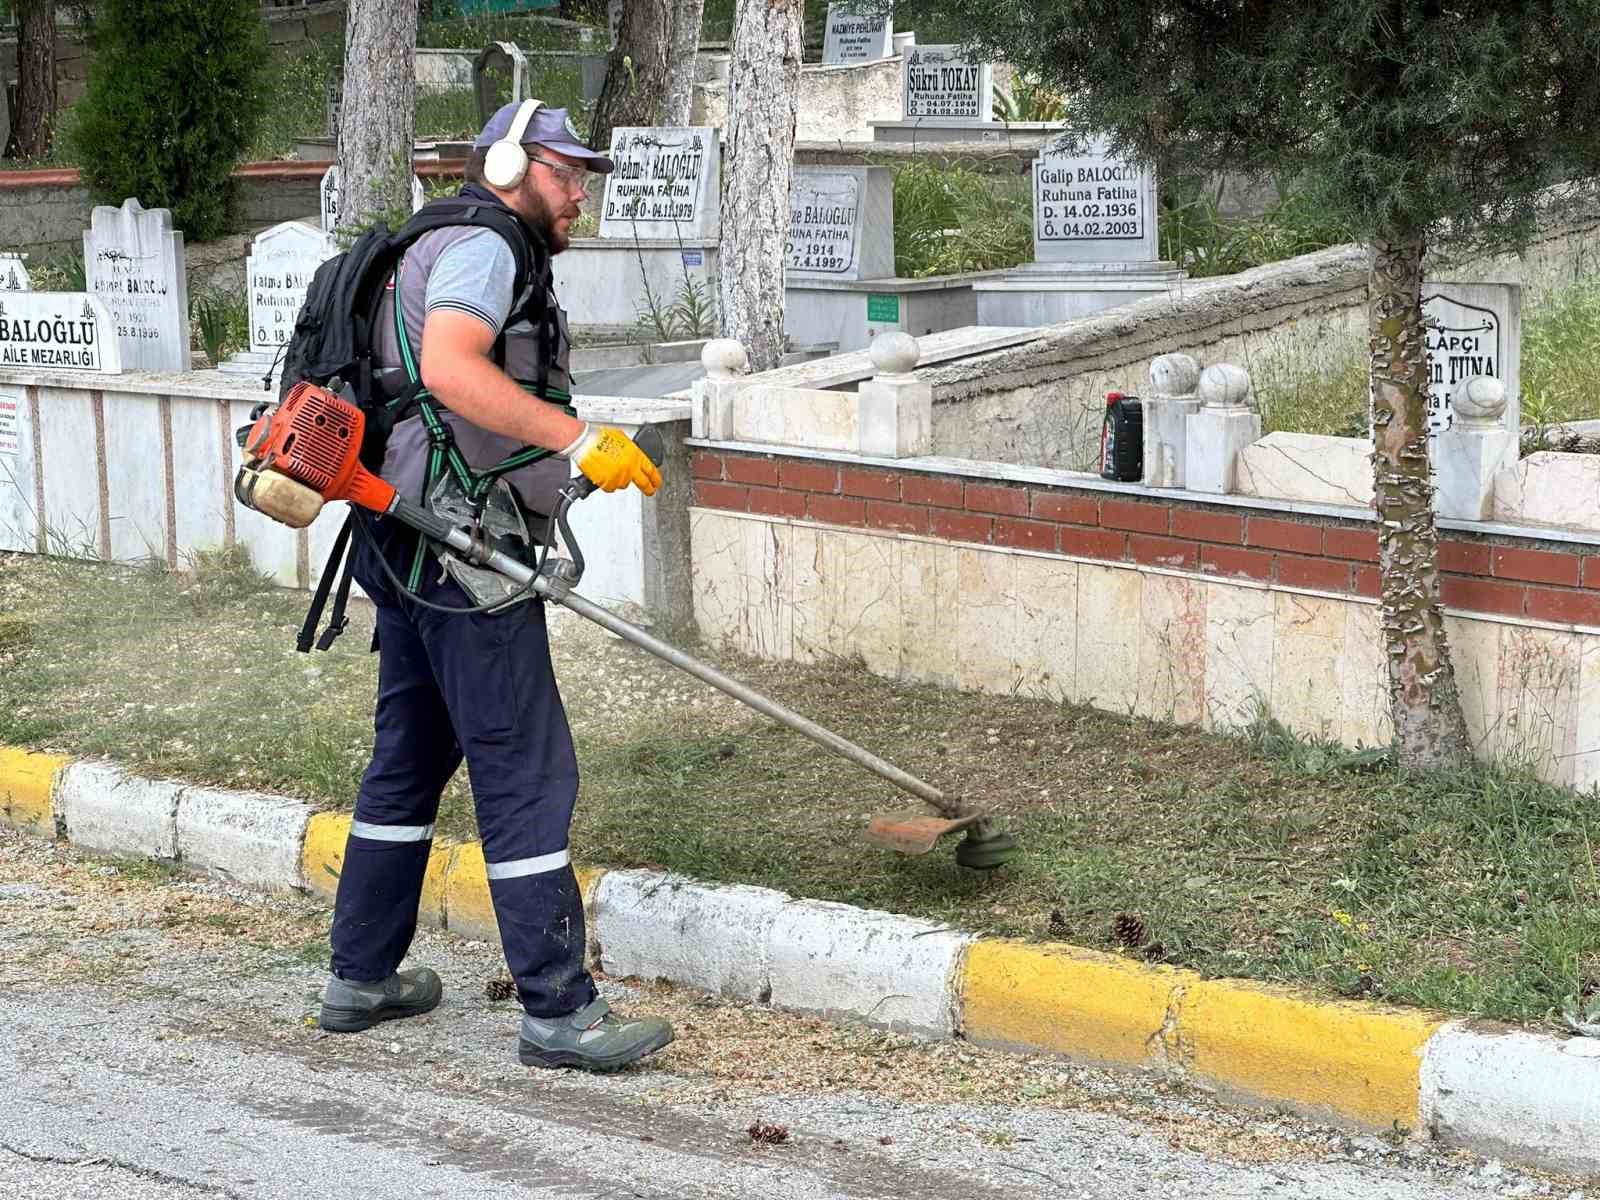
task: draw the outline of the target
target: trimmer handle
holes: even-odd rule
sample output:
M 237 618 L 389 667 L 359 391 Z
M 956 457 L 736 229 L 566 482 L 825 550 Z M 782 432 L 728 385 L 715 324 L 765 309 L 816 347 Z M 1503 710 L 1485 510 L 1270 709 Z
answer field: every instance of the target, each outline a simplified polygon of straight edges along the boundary
M 632 439 L 634 443 L 658 468 L 665 457 L 664 439 L 655 425 L 644 425 Z M 598 485 L 580 473 L 571 485 L 577 499 L 584 499 L 597 489 Z

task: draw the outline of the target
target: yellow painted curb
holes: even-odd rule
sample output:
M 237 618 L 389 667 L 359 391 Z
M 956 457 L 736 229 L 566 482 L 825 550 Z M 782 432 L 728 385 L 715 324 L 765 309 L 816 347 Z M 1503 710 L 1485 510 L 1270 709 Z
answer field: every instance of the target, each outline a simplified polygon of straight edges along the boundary
M 447 907 L 446 887 L 449 871 L 459 847 L 456 843 L 446 840 L 434 842 L 431 849 L 423 881 L 419 905 L 419 922 L 441 928 L 445 928 Z
M 56 831 L 52 801 L 52 788 L 56 773 L 72 761 L 68 758 L 56 755 L 32 753 L 16 748 L 0 747 L 0 820 L 21 830 L 51 838 L 55 837 Z
M 1426 1012 L 1388 1009 L 1373 1005 L 1312 1000 L 1278 988 L 1241 981 L 1210 980 L 1189 988 L 1178 1018 L 1186 1065 L 1199 1074 L 1251 1095 L 1288 1101 L 1303 1109 L 1386 1128 L 1396 1122 L 1408 1128 L 1418 1127 L 1423 1046 L 1444 1021 Z
M 453 854 L 444 883 L 446 919 L 449 930 L 489 941 L 498 941 L 498 929 L 487 879 L 481 842 L 474 841 L 459 845 Z
M 962 996 L 964 1032 L 970 1041 L 994 1045 L 1048 1050 L 1086 1061 L 1111 1065 L 1142 1065 L 1160 1052 L 1160 1033 L 1166 1024 L 1169 999 L 1190 973 L 1164 968 L 1148 968 L 1113 956 L 1062 945 L 1040 945 L 982 939 L 970 946 L 965 963 Z
M 331 899 L 335 896 L 352 818 L 347 814 L 320 812 L 312 814 L 307 826 L 301 857 L 302 875 L 307 887 L 313 892 Z
M 1444 1021 L 1431 1013 L 1306 998 L 1286 989 L 1241 981 L 1205 980 L 1193 971 L 1150 966 L 1069 946 L 983 940 L 969 948 L 962 979 L 963 1028 L 968 1039 L 978 1043 L 1057 1052 L 1080 1060 L 1115 1065 L 1168 1064 L 1241 1094 L 1372 1128 L 1416 1127 L 1419 1119 L 1421 1051 Z

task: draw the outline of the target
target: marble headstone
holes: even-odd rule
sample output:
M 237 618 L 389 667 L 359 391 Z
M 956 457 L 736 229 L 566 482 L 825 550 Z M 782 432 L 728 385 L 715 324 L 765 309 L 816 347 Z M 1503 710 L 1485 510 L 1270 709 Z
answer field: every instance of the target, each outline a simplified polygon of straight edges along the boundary
M 859 13 L 844 4 L 829 4 L 827 11 L 822 61 L 824 65 L 843 65 L 874 61 L 894 54 L 893 18 L 886 12 L 874 14 Z
M 1452 398 L 1459 384 L 1469 377 L 1488 376 L 1504 384 L 1506 405 L 1500 417 L 1501 427 L 1518 433 L 1520 422 L 1521 287 L 1510 283 L 1424 283 L 1422 296 L 1429 375 L 1427 410 L 1430 435 L 1451 427 L 1454 421 Z
M 607 178 L 599 225 L 601 238 L 665 238 L 704 239 L 717 237 L 720 212 L 720 154 L 717 128 L 708 127 L 619 127 L 613 130 L 609 154 L 617 167 Z
M 336 164 L 329 167 L 322 177 L 319 189 L 321 228 L 326 233 L 334 233 L 339 220 L 340 186 L 339 168 Z M 412 182 L 412 211 L 416 213 L 423 205 L 425 198 L 421 180 L 414 175 Z
M 249 293 L 250 347 L 251 352 L 274 354 L 289 341 L 299 311 L 316 269 L 334 252 L 328 236 L 299 221 L 290 221 L 272 227 L 257 237 L 247 258 L 247 285 Z
M 1055 144 L 1045 146 L 1033 164 L 1034 257 L 1037 262 L 1072 263 L 1149 262 L 1159 258 L 1155 175 L 1152 168 L 1110 157 L 1103 143 L 1092 144 L 1080 155 Z
M 925 118 L 954 118 L 985 122 L 992 120 L 992 98 L 991 65 L 970 55 L 959 45 L 932 45 L 911 47 L 903 58 L 903 115 L 906 120 Z
M 118 374 L 123 368 L 119 342 L 114 330 L 114 320 L 108 306 L 93 293 L 35 292 L 0 293 L 0 367 L 90 371 Z
M 86 288 L 104 302 L 111 315 L 125 370 L 184 372 L 191 369 L 190 332 L 183 233 L 173 229 L 170 209 L 145 210 L 136 198 L 128 198 L 121 207 L 99 206 L 92 211 L 91 228 L 83 233 Z
M 0 292 L 32 291 L 31 278 L 25 264 L 23 256 L 11 254 L 0 254 Z
M 486 123 L 491 115 L 503 104 L 519 102 L 525 98 L 528 73 L 527 58 L 523 51 L 513 43 L 498 41 L 489 44 L 477 56 L 473 65 L 473 90 L 480 123 Z M 509 96 L 502 91 L 503 86 L 509 86 Z
M 791 190 L 791 218 L 787 246 L 786 270 L 789 278 L 857 280 L 889 277 L 894 274 L 893 177 L 890 169 L 882 167 L 795 167 Z

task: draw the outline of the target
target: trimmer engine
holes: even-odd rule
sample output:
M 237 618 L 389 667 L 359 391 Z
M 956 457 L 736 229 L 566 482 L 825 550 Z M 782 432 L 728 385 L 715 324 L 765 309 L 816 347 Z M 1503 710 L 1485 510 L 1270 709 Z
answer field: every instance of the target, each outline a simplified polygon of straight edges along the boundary
M 362 467 L 360 456 L 366 417 L 359 408 L 328 389 L 302 381 L 294 386 L 280 406 L 259 416 L 241 441 L 245 460 L 236 477 L 234 492 L 241 503 L 291 527 L 302 528 L 312 523 L 326 501 L 345 500 L 377 512 L 389 511 L 395 500 L 394 488 Z

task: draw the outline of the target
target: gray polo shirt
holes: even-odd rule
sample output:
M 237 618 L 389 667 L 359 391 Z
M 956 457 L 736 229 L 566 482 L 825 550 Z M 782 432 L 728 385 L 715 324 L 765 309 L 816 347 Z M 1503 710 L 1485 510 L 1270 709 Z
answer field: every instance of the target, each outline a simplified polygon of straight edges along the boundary
M 425 234 L 408 249 L 396 274 L 408 341 L 419 366 L 424 322 L 436 310 L 461 312 L 482 322 L 497 335 L 505 328 L 505 369 L 511 377 L 531 387 L 537 378 L 539 334 L 524 317 L 506 327 L 507 320 L 525 307 L 524 297 L 515 296 L 515 257 L 502 237 L 489 229 L 461 225 Z M 420 500 L 430 443 L 420 416 L 397 423 L 388 443 L 382 474 L 405 498 Z M 528 510 L 547 515 L 557 491 L 570 476 L 567 461 L 550 457 L 506 476 Z M 516 441 L 482 429 L 447 411 L 444 416 L 467 463 L 475 469 L 488 469 L 522 447 Z M 381 385 L 390 396 L 402 391 L 407 383 L 394 325 L 392 282 L 379 309 L 376 343 Z M 549 384 L 569 390 L 567 316 L 556 306 L 561 335 L 557 360 L 550 367 Z M 547 403 L 530 394 L 529 404 Z

